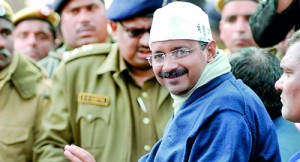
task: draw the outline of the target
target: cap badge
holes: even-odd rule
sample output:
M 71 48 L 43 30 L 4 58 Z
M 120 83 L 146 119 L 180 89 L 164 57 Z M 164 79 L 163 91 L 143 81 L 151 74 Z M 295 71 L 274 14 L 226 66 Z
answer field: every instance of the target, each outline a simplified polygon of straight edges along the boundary
M 43 8 L 40 8 L 39 12 L 42 16 L 47 17 L 51 14 L 51 12 L 50 8 L 46 7 L 41 7 Z
M 2 6 L 0 6 L 0 16 L 5 16 L 6 12 L 4 7 Z

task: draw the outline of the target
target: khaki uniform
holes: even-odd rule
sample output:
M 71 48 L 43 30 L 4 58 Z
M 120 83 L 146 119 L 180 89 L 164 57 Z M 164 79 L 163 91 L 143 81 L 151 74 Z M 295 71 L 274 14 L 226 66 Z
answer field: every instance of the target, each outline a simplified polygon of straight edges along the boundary
M 53 79 L 53 104 L 47 117 L 44 123 L 45 131 L 37 146 L 37 161 L 67 161 L 63 154 L 63 147 L 67 144 L 75 144 L 91 152 L 97 162 L 136 162 L 141 156 L 149 151 L 155 143 L 162 137 L 164 129 L 173 112 L 172 104 L 173 100 L 170 96 L 167 90 L 160 86 L 154 77 L 146 82 L 142 87 L 138 86 L 132 79 L 131 75 L 124 61 L 119 54 L 117 44 L 95 44 L 87 45 L 69 53 L 70 58 L 60 64 Z
M 22 54 L 15 53 L 11 64 L 0 72 L 0 162 L 28 162 L 32 161 L 32 157 L 34 140 L 40 135 L 41 129 L 41 120 L 50 105 L 49 94 L 48 90 L 50 85 L 48 81 L 45 77 L 47 75 L 42 73 L 40 68 L 26 58 Z
M 60 63 L 63 59 L 65 54 L 68 55 L 68 52 L 72 50 L 73 49 L 66 44 L 64 42 L 62 45 L 53 51 L 50 51 L 47 57 L 43 58 L 42 60 L 38 61 L 38 64 L 45 69 L 48 74 L 48 76 L 52 78 L 56 69 Z M 105 42 L 108 43 L 112 43 L 113 41 L 110 35 L 106 40 Z

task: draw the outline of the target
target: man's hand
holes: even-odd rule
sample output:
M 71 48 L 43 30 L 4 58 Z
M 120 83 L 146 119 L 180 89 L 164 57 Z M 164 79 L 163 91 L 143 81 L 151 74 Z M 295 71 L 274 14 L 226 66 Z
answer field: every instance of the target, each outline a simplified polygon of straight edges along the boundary
M 93 156 L 87 151 L 77 146 L 73 145 L 66 145 L 64 148 L 65 151 L 64 152 L 65 157 L 72 162 L 96 162 Z

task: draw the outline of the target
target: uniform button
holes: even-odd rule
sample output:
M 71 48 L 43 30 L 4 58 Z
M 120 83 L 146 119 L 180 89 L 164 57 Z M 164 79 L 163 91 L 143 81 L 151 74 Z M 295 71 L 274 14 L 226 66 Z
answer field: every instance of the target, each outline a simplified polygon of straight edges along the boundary
M 144 145 L 144 150 L 148 152 L 149 150 L 150 152 L 151 147 L 148 145 Z
M 87 116 L 87 120 L 90 121 L 93 119 L 93 115 L 92 114 L 88 114 Z
M 146 98 L 148 97 L 148 93 L 147 92 L 143 92 L 142 95 L 145 99 Z
M 74 56 L 78 54 L 79 50 L 77 49 L 75 49 L 71 51 L 70 54 L 72 56 Z
M 68 51 L 66 52 L 64 52 L 63 55 L 63 59 L 65 60 L 69 59 L 70 55 L 70 52 Z
M 144 118 L 143 119 L 143 123 L 145 124 L 149 124 L 150 123 L 150 119 L 146 117 Z

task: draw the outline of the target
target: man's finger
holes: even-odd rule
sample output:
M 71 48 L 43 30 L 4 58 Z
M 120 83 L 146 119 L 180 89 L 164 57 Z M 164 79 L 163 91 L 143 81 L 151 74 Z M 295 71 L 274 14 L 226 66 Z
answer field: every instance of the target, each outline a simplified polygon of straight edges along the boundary
M 71 158 L 75 160 L 81 160 L 79 161 L 78 162 L 95 162 L 94 158 L 93 157 L 89 152 L 75 145 L 70 145 L 72 146 L 66 145 L 65 147 L 65 151 L 69 151 L 65 153 L 69 153 L 72 154 L 67 156 L 69 156 L 69 158 Z M 77 162 L 78 161 L 71 161 L 73 162 Z M 73 155 L 72 157 L 71 155 L 72 155 Z M 72 159 L 68 159 L 70 160 Z
M 70 152 L 71 151 L 65 150 L 64 152 L 64 156 L 69 160 L 72 162 L 82 162 L 82 161 Z

